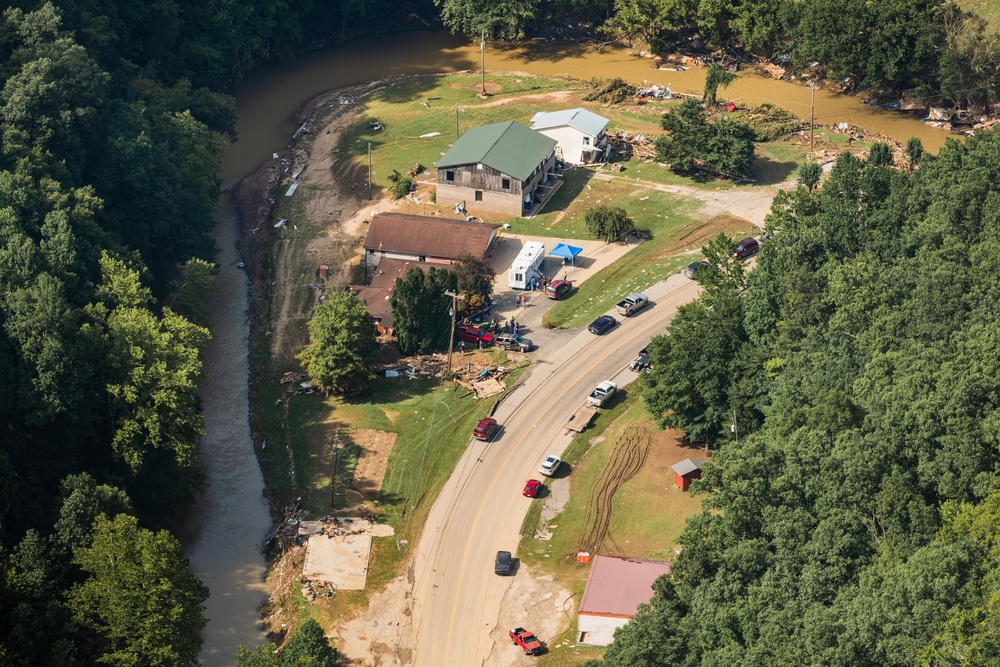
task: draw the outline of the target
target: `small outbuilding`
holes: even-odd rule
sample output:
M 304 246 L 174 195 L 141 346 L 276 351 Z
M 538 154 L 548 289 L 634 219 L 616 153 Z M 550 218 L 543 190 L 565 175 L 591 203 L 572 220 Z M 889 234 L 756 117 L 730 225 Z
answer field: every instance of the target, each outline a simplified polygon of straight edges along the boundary
M 701 478 L 701 467 L 706 461 L 702 459 L 688 458 L 671 466 L 675 473 L 677 486 L 683 491 L 687 491 L 692 481 Z
M 624 625 L 636 615 L 639 606 L 652 600 L 654 582 L 661 576 L 669 574 L 670 566 L 668 562 L 633 558 L 625 558 L 596 555 L 591 559 L 591 568 L 578 612 L 578 645 L 607 646 L 612 642 L 614 630 Z
M 556 155 L 565 162 L 578 165 L 600 162 L 604 160 L 607 143 L 606 134 L 608 119 L 582 108 L 551 112 L 539 112 L 532 117 L 531 129 L 535 130 L 557 142 Z

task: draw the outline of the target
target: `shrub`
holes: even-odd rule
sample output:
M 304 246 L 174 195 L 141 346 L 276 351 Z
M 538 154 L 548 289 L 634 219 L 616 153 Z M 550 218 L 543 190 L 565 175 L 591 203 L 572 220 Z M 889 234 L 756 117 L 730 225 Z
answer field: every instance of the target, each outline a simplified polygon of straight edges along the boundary
M 396 169 L 391 173 L 388 178 L 391 183 L 388 189 L 389 194 L 394 200 L 399 199 L 407 195 L 411 190 L 413 183 L 412 178 L 400 174 Z

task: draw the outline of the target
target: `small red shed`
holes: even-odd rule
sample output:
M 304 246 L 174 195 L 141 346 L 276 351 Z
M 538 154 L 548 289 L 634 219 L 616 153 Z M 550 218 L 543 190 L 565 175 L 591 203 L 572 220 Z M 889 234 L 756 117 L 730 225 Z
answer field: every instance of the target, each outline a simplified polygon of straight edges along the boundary
M 683 491 L 687 491 L 692 481 L 701 478 L 701 467 L 706 461 L 702 459 L 696 459 L 688 458 L 672 466 L 675 473 L 677 486 Z
M 736 104 L 733 102 L 728 102 L 725 107 L 726 111 L 732 113 L 730 112 L 734 112 L 737 108 Z

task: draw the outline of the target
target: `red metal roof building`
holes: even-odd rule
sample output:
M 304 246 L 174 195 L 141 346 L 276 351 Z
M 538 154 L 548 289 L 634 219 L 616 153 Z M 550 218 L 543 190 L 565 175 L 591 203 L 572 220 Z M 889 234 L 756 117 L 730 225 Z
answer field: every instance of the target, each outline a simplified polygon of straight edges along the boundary
M 653 595 L 653 583 L 661 576 L 669 574 L 670 567 L 668 562 L 631 558 L 624 558 L 595 555 L 591 562 L 591 568 L 578 612 L 578 645 L 607 646 L 612 642 L 614 630 L 626 624 L 636 613 L 640 604 L 648 603 Z

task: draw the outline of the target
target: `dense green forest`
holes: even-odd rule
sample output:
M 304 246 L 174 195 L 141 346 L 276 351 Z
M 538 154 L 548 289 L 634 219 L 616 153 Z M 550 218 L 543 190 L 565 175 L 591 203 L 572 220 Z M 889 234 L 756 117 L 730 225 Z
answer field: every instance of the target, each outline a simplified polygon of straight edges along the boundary
M 201 477 L 195 463 L 203 427 L 196 390 L 201 373 L 200 351 L 209 338 L 202 296 L 211 288 L 214 247 L 207 234 L 219 192 L 218 163 L 235 127 L 235 104 L 227 90 L 261 60 L 291 56 L 297 48 L 341 38 L 363 27 L 377 9 L 384 28 L 406 26 L 409 9 L 387 2 L 175 1 L 62 0 L 55 2 L 14 2 L 0 17 L 0 543 L 0 665 L 188 665 L 197 662 L 207 589 L 192 574 L 182 548 L 167 528 L 189 507 Z
M 198 487 L 200 351 L 210 336 L 200 298 L 211 287 L 211 215 L 219 194 L 218 161 L 233 134 L 235 105 L 228 91 L 257 64 L 359 34 L 439 25 L 496 38 L 549 31 L 555 18 L 589 26 L 579 36 L 646 40 L 659 50 L 696 43 L 802 64 L 814 61 L 863 85 L 929 88 L 963 101 L 996 98 L 997 39 L 979 22 L 935 0 L 801 0 L 559 0 L 421 0 L 298 0 L 13 1 L 0 18 L 0 558 L 0 663 L 7 665 L 182 665 L 196 662 L 206 594 L 168 528 L 185 511 Z M 976 235 L 989 227 L 987 139 L 927 159 L 913 176 L 845 161 L 818 195 L 798 194 L 783 203 L 774 219 L 781 232 L 742 296 L 726 292 L 706 317 L 726 318 L 719 344 L 729 372 L 742 368 L 739 383 L 712 377 L 717 393 L 706 398 L 705 433 L 718 435 L 731 408 L 751 435 L 723 448 L 720 466 L 704 481 L 720 508 L 732 499 L 748 509 L 707 514 L 691 527 L 676 586 L 663 589 L 669 612 L 717 629 L 689 654 L 709 656 L 749 644 L 740 594 L 766 578 L 774 622 L 808 619 L 819 637 L 836 637 L 850 605 L 882 604 L 875 620 L 899 610 L 871 597 L 916 579 L 923 548 L 952 557 L 956 606 L 937 601 L 948 623 L 937 637 L 914 636 L 927 650 L 948 651 L 979 618 L 990 619 L 989 584 L 971 585 L 989 549 L 955 536 L 990 522 L 978 505 L 992 489 L 991 386 L 986 378 L 990 247 Z M 811 453 L 784 482 L 782 440 Z M 696 613 L 706 605 L 734 611 L 709 625 Z M 768 566 L 776 543 L 784 544 L 778 586 Z M 829 468 L 823 482 L 798 483 L 820 464 Z M 859 643 L 876 631 L 872 626 L 846 628 Z M 827 399 L 808 410 L 806 398 L 820 385 Z M 938 301 L 938 291 L 953 285 L 963 298 Z M 866 447 L 848 447 L 840 438 L 864 434 Z M 722 580 L 707 604 L 694 593 Z M 747 551 L 747 557 L 729 561 L 722 547 Z M 766 632 L 796 637 L 794 628 L 776 625 Z M 822 544 L 796 543 L 794 537 L 815 534 Z M 826 335 L 841 352 L 821 354 Z M 750 470 L 765 477 L 743 488 Z M 829 462 L 818 453 L 830 441 Z
M 757 269 L 745 275 L 723 254 L 708 248 L 714 270 L 704 272 L 705 296 L 681 309 L 667 336 L 657 337 L 650 349 L 654 365 L 646 397 L 655 414 L 718 449 L 697 488 L 707 493 L 702 513 L 688 523 L 670 580 L 659 581 L 652 604 L 616 635 L 603 664 L 633 667 L 676 665 L 988 665 L 1000 661 L 1000 449 L 1000 312 L 1000 135 L 986 131 L 961 144 L 950 140 L 937 156 L 923 156 L 915 172 L 894 170 L 885 151 L 874 151 L 866 163 L 844 154 L 820 189 L 801 188 L 778 199 L 767 222 L 776 235 L 762 246 Z

